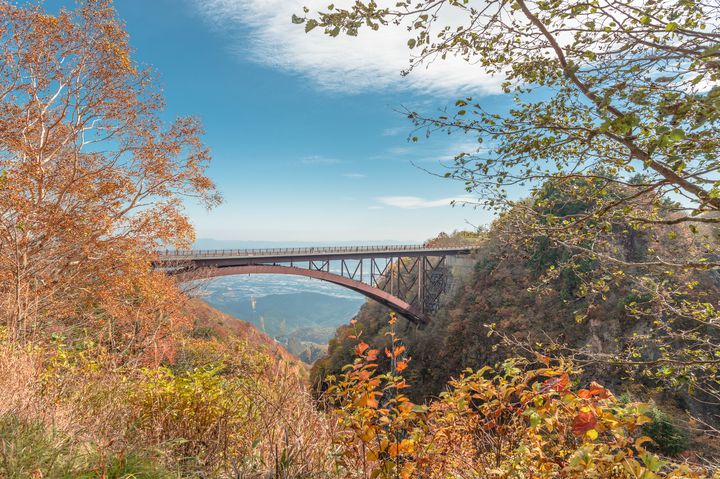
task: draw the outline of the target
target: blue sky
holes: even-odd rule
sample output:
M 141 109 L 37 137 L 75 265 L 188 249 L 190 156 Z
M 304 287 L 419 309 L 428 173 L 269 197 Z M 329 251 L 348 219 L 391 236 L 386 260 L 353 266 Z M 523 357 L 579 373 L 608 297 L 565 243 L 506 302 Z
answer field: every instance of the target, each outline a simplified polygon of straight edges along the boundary
M 494 93 L 499 82 L 457 59 L 439 62 L 401 78 L 400 71 L 408 65 L 407 33 L 402 27 L 354 38 L 332 39 L 315 32 L 305 36 L 302 27 L 290 24 L 290 14 L 301 11 L 301 5 L 324 7 L 327 2 L 281 0 L 116 0 L 115 6 L 128 28 L 137 61 L 155 67 L 167 98 L 167 118 L 187 113 L 201 117 L 207 132 L 205 139 L 213 153 L 213 164 L 209 172 L 226 199 L 224 204 L 210 212 L 191 205 L 189 211 L 200 238 L 284 241 L 314 241 L 387 240 L 420 241 L 446 231 L 487 223 L 491 218 L 486 211 L 448 206 L 451 200 L 466 195 L 461 183 L 432 176 L 411 164 L 442 172 L 439 162 L 478 145 L 473 137 L 439 135 L 415 144 L 406 141 L 412 125 L 394 109 L 404 106 L 432 111 L 464 95 L 472 95 L 491 109 L 502 108 L 505 98 Z M 45 4 L 50 10 L 60 5 L 72 6 L 72 1 L 53 0 Z

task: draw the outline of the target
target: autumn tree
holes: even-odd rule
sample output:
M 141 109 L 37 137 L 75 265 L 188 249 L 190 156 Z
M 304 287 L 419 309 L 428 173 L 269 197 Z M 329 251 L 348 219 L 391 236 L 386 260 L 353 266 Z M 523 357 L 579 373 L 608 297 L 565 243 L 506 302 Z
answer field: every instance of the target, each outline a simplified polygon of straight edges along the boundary
M 593 314 L 593 305 L 605 300 L 609 289 L 620 283 L 631 285 L 633 300 L 627 303 L 628 313 L 648 319 L 653 327 L 629 339 L 635 343 L 622 351 L 611 351 L 600 359 L 618 361 L 676 387 L 686 387 L 720 401 L 718 351 L 720 344 L 718 226 L 720 222 L 720 5 L 714 0 L 643 0 L 635 3 L 618 0 L 486 0 L 420 0 L 387 3 L 356 1 L 348 8 L 332 5 L 320 13 L 306 11 L 292 18 L 308 32 L 316 28 L 331 36 L 357 35 L 360 29 L 407 28 L 411 55 L 408 72 L 454 55 L 502 79 L 502 91 L 516 101 L 506 113 L 488 111 L 482 98 L 461 97 L 436 114 L 405 111 L 416 128 L 413 141 L 422 133 L 445 132 L 476 137 L 478 148 L 458 153 L 445 175 L 462 181 L 484 207 L 495 208 L 504 215 L 500 224 L 519 241 L 547 240 L 550 246 L 568 251 L 566 263 L 547 272 L 551 276 L 570 267 L 584 283 L 577 291 L 584 306 L 578 312 L 578 321 Z M 630 254 L 621 242 L 640 236 L 646 240 L 640 251 Z M 518 199 L 529 190 L 530 200 Z
M 164 103 L 151 70 L 134 63 L 126 31 L 108 0 L 82 0 L 74 11 L 63 9 L 51 15 L 35 4 L 19 6 L 0 0 L 0 290 L 0 320 L 11 340 L 29 340 L 51 328 L 55 331 L 89 330 L 118 349 L 136 348 L 170 323 L 167 307 L 175 288 L 150 268 L 153 250 L 162 245 L 188 246 L 193 239 L 193 229 L 183 211 L 183 198 L 191 197 L 210 207 L 220 201 L 212 181 L 204 174 L 211 156 L 201 139 L 203 131 L 197 119 L 183 116 L 166 125 L 161 119 Z

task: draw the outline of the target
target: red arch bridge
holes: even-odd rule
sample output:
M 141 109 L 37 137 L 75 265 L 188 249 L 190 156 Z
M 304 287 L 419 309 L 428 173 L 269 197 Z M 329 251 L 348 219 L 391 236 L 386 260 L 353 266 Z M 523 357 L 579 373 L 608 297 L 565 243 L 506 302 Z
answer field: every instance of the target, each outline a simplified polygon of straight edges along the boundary
M 160 252 L 154 266 L 185 281 L 231 275 L 256 274 L 284 274 L 310 277 L 336 284 L 360 293 L 388 307 L 416 324 L 424 324 L 437 308 L 440 296 L 447 288 L 449 273 L 446 261 L 447 257 L 468 254 L 472 251 L 469 246 L 457 247 L 429 247 L 422 245 L 393 245 L 383 246 L 317 247 L 227 250 L 185 250 Z

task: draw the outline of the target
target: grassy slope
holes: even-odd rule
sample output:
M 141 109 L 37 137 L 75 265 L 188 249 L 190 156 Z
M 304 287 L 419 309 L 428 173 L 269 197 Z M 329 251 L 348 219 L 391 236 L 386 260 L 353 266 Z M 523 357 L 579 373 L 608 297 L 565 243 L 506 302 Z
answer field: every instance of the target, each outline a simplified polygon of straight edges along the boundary
M 227 340 L 230 336 L 243 340 L 259 351 L 269 355 L 278 361 L 282 361 L 296 368 L 300 371 L 304 371 L 305 367 L 303 363 L 270 337 L 257 329 L 252 324 L 219 311 L 201 300 L 193 299 L 188 302 L 187 308 L 191 316 L 195 319 L 194 336 L 217 337 L 220 341 Z

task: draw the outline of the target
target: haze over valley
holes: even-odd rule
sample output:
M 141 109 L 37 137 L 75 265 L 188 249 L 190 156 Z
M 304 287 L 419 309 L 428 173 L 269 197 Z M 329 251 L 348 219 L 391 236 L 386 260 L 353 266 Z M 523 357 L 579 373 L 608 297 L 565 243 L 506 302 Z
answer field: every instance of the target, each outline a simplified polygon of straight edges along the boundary
M 293 354 L 310 363 L 319 357 L 320 353 L 326 350 L 328 341 L 333 337 L 338 326 L 348 323 L 365 302 L 365 297 L 342 287 L 315 279 L 282 275 L 237 275 L 212 279 L 199 282 L 194 293 L 216 309 L 251 323 L 261 331 L 276 339 Z

